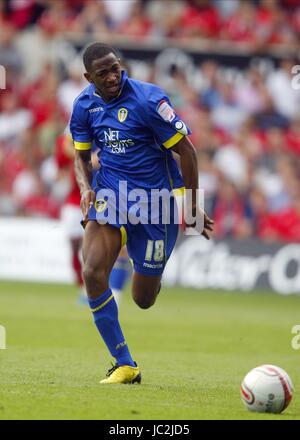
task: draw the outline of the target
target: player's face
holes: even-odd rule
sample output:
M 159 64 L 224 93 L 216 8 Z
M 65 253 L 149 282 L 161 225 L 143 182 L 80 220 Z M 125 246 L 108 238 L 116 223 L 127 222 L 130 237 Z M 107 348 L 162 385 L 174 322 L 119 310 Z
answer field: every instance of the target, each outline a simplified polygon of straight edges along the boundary
M 107 101 L 117 96 L 119 92 L 121 80 L 121 69 L 120 60 L 112 53 L 111 53 L 101 58 L 93 61 L 90 71 L 85 74 L 87 80 L 95 85 L 98 93 Z

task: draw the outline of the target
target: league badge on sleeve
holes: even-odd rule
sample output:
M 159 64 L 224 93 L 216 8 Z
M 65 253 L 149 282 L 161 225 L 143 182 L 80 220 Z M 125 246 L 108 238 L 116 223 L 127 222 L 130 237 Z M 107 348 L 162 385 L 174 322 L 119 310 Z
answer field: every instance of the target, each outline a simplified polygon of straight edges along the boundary
M 164 121 L 168 122 L 172 122 L 175 117 L 175 113 L 173 109 L 168 103 L 166 100 L 162 100 L 158 105 L 156 111 L 157 109 L 158 114 L 161 116 Z

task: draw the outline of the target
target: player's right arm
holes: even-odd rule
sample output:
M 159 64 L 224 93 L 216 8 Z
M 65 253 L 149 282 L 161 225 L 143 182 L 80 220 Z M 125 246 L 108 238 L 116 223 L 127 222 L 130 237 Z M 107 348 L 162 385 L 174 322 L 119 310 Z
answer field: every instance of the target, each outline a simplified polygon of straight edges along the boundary
M 95 193 L 92 189 L 91 185 L 92 179 L 92 167 L 91 154 L 90 150 L 86 151 L 75 150 L 75 158 L 74 163 L 76 180 L 80 190 L 81 196 L 81 207 L 83 215 L 83 222 L 87 222 L 88 212 L 89 208 L 94 204 L 95 200 Z
M 95 200 L 95 194 L 92 188 L 92 168 L 91 153 L 92 139 L 93 139 L 89 124 L 87 112 L 80 106 L 80 96 L 79 99 L 75 100 L 73 111 L 70 122 L 70 129 L 75 150 L 75 158 L 74 165 L 76 178 L 81 194 L 81 207 L 83 214 L 83 222 L 87 221 L 89 207 L 90 208 Z

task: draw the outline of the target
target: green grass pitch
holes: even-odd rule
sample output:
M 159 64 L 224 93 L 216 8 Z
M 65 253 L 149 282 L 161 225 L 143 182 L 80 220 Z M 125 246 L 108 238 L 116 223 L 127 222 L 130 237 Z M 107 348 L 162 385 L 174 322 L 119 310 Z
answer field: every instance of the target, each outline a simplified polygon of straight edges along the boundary
M 110 366 L 110 357 L 98 335 L 87 307 L 76 305 L 76 289 L 69 286 L 0 282 L 0 324 L 5 326 L 7 334 L 7 350 L 0 350 L 0 419 L 68 419 L 137 420 L 270 419 L 300 419 L 300 350 L 293 350 L 291 346 L 291 328 L 296 324 L 300 324 L 300 297 L 285 297 L 264 292 L 256 293 L 240 293 L 204 292 L 180 288 L 172 289 L 163 288 L 154 307 L 148 310 L 140 310 L 134 304 L 127 289 L 120 310 L 120 319 L 125 335 L 134 358 L 141 367 L 143 380 L 141 385 L 125 385 L 103 386 L 98 383 Z M 294 382 L 294 397 L 286 411 L 280 415 L 248 413 L 240 400 L 239 385 L 245 374 L 252 368 L 265 363 L 271 363 L 286 369 Z

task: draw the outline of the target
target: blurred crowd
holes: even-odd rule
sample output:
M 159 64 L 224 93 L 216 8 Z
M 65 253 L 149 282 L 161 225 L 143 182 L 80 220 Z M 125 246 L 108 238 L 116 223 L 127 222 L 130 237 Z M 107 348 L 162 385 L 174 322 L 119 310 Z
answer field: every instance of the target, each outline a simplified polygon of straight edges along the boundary
M 223 39 L 250 43 L 256 48 L 276 43 L 298 44 L 300 33 L 300 2 L 296 0 L 263 0 L 259 1 L 219 0 L 215 1 L 195 0 L 191 1 L 81 0 L 52 1 L 48 0 L 0 0 L 0 64 L 6 67 L 6 90 L 0 90 L 0 215 L 15 215 L 59 217 L 60 210 L 69 189 L 68 173 L 58 169 L 53 154 L 57 140 L 68 122 L 74 99 L 86 85 L 82 75 L 82 64 L 71 44 L 65 45 L 65 31 L 87 34 L 92 42 L 98 33 L 110 35 L 117 33 L 145 39 L 154 35 L 159 37 Z M 284 59 L 277 65 L 265 64 L 253 59 L 246 70 L 228 68 L 209 57 L 197 65 L 173 63 L 166 69 L 161 68 L 163 63 L 160 57 L 144 69 L 136 69 L 137 64 L 127 60 L 132 76 L 161 85 L 168 93 L 177 111 L 192 129 L 191 139 L 197 149 L 200 185 L 205 191 L 205 208 L 215 221 L 217 238 L 231 237 L 238 238 L 258 237 L 267 240 L 300 241 L 300 90 L 293 86 L 293 67 L 300 62 L 293 59 Z
M 52 36 L 69 31 L 82 33 L 91 35 L 100 33 L 109 35 L 114 33 L 146 39 L 154 36 L 158 37 L 223 39 L 238 42 L 246 42 L 256 47 L 260 47 L 270 44 L 282 43 L 295 44 L 299 42 L 300 29 L 300 9 L 298 0 L 143 0 L 1 0 L 0 21 L 12 23 L 18 30 L 23 30 L 35 24 L 44 32 Z

